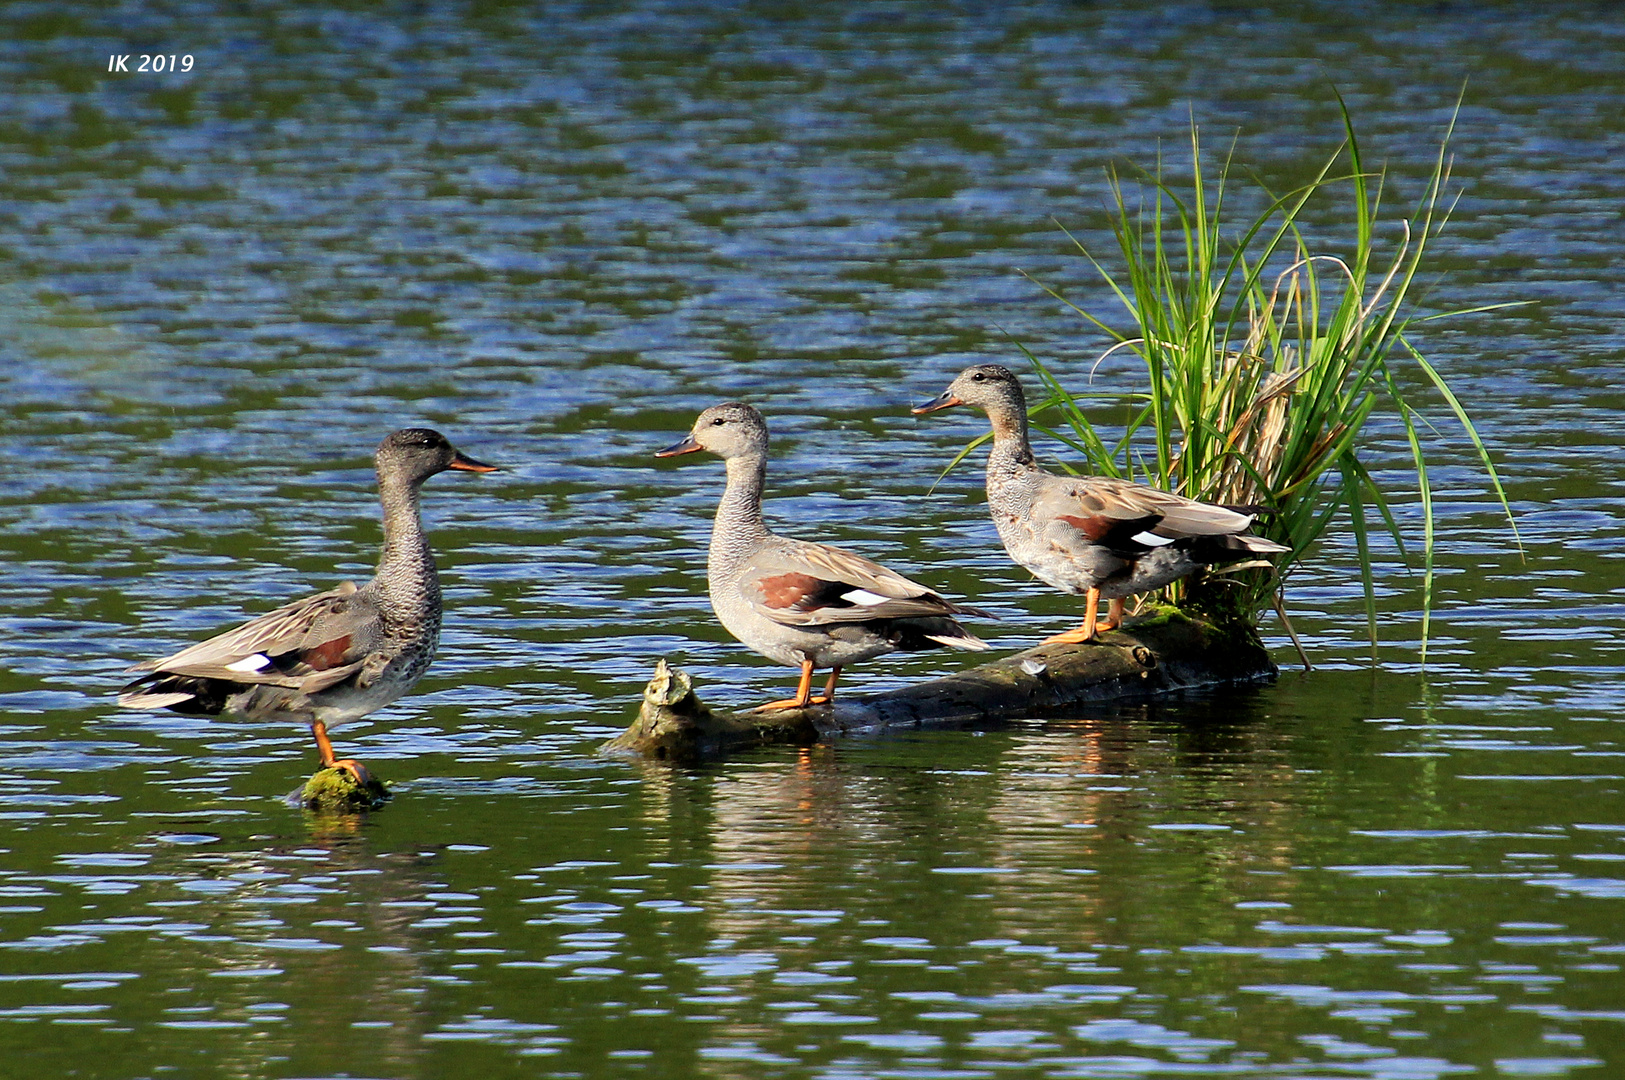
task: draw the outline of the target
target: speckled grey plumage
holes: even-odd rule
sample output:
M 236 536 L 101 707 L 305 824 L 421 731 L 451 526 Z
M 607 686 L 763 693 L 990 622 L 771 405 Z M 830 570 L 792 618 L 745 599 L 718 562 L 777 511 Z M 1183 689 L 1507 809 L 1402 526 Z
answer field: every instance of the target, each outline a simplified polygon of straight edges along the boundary
M 717 509 L 709 550 L 707 573 L 711 604 L 721 624 L 743 644 L 783 665 L 838 668 L 900 649 L 926 648 L 938 645 L 970 649 L 987 648 L 954 619 L 956 614 L 980 612 L 953 604 L 931 590 L 865 558 L 836 547 L 774 534 L 764 523 L 761 506 L 765 477 L 768 440 L 766 425 L 758 410 L 734 401 L 704 411 L 687 439 L 661 452 L 662 456 L 705 449 L 724 457 L 728 480 Z
M 986 486 L 990 514 L 1010 558 L 1053 588 L 1080 595 L 1097 588 L 1104 599 L 1117 599 L 1160 588 L 1209 563 L 1288 550 L 1281 545 L 1245 532 L 1256 515 L 1191 499 L 1140 484 L 1100 476 L 1058 476 L 1038 466 L 1030 446 L 1025 399 L 1017 379 L 1003 366 L 988 364 L 967 368 L 940 397 L 914 410 L 925 413 L 963 403 L 986 411 L 995 437 L 987 463 Z
M 329 725 L 370 713 L 407 693 L 425 673 L 437 651 L 442 613 L 442 599 L 437 570 L 420 518 L 420 489 L 426 479 L 448 468 L 486 472 L 492 468 L 459 455 L 437 431 L 404 428 L 384 439 L 375 457 L 385 539 L 375 576 L 360 588 L 348 582 L 333 590 L 302 599 L 165 658 L 140 664 L 130 670 L 152 672 L 125 687 L 118 701 L 122 707 L 205 714 L 229 711 L 258 716 L 279 715 Z

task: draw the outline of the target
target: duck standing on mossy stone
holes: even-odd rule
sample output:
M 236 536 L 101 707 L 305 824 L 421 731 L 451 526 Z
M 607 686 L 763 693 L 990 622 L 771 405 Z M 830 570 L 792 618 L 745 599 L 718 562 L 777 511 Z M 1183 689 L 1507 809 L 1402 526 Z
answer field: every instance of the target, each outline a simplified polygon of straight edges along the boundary
M 373 785 L 365 768 L 355 759 L 335 759 L 327 726 L 363 716 L 401 697 L 417 683 L 435 656 L 441 622 L 442 601 L 436 566 L 420 521 L 420 487 L 430 477 L 446 470 L 489 472 L 497 468 L 462 455 L 436 430 L 411 428 L 396 431 L 385 438 L 374 456 L 383 515 L 384 544 L 376 573 L 364 586 L 346 582 L 333 590 L 304 598 L 165 658 L 139 664 L 129 670 L 151 672 L 123 687 L 117 704 L 132 709 L 166 709 L 191 716 L 232 712 L 260 718 L 295 718 L 311 726 L 323 768 L 345 770 L 365 789 Z
M 986 364 L 965 368 L 941 395 L 911 410 L 918 415 L 965 404 L 985 411 L 994 432 L 985 481 L 989 508 L 1002 543 L 1012 559 L 1046 583 L 1065 592 L 1086 595 L 1086 619 L 1080 627 L 1052 637 L 1045 643 L 1080 643 L 1121 625 L 1124 598 L 1165 586 L 1209 564 L 1289 551 L 1285 546 L 1247 532 L 1258 512 L 1257 507 L 1231 507 L 1205 503 L 1131 481 L 1095 476 L 1070 477 L 1051 474 L 1037 465 L 1029 443 L 1027 407 L 1018 379 L 1002 365 Z M 1096 622 L 1101 597 L 1111 602 L 1106 622 Z
M 775 535 L 764 525 L 761 508 L 769 436 L 763 416 L 749 404 L 729 402 L 704 410 L 685 439 L 656 453 L 659 458 L 705 450 L 725 459 L 727 483 L 716 514 L 708 558 L 709 594 L 714 611 L 723 626 L 743 644 L 778 663 L 802 669 L 796 696 L 758 707 L 771 710 L 830 704 L 841 668 L 886 653 L 938 647 L 985 651 L 988 645 L 962 628 L 954 615 L 992 616 L 973 608 L 957 606 L 929 589 L 856 554 L 829 545 Z M 815 668 L 831 669 L 823 696 L 813 698 L 810 685 Z

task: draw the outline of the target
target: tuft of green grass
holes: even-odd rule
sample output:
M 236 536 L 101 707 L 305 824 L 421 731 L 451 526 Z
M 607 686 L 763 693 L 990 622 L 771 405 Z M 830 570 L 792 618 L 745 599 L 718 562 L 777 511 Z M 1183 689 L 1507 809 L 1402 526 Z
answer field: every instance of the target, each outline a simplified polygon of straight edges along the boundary
M 1380 254 L 1377 235 L 1384 174 L 1367 172 L 1347 107 L 1342 107 L 1345 140 L 1305 185 L 1279 196 L 1260 187 L 1266 209 L 1231 225 L 1227 205 L 1236 183 L 1231 158 L 1209 179 L 1197 127 L 1192 123 L 1190 185 L 1177 187 L 1158 169 L 1140 176 L 1140 198 L 1133 200 L 1115 170 L 1109 174 L 1119 269 L 1109 270 L 1071 233 L 1066 234 L 1100 274 L 1128 316 L 1128 328 L 1073 304 L 1050 286 L 1044 289 L 1113 340 L 1105 356 L 1126 349 L 1143 360 L 1148 386 L 1129 394 L 1089 394 L 1128 402 L 1130 414 L 1122 435 L 1109 444 L 1089 421 L 1084 403 L 1021 345 L 1048 393 L 1032 410 L 1035 424 L 1056 416 L 1060 423 L 1043 427 L 1082 455 L 1090 472 L 1136 480 L 1204 501 L 1270 507 L 1255 530 L 1291 548 L 1274 566 L 1251 564 L 1235 572 L 1203 575 L 1171 587 L 1169 600 L 1207 613 L 1256 619 L 1258 609 L 1272 604 L 1284 613 L 1282 585 L 1317 540 L 1333 525 L 1350 529 L 1359 552 L 1370 640 L 1377 643 L 1375 587 L 1369 563 L 1371 530 L 1383 528 L 1409 560 L 1391 496 L 1360 460 L 1368 420 L 1380 411 L 1397 417 L 1408 440 L 1422 522 L 1422 655 L 1424 660 L 1435 585 L 1433 492 L 1421 430 L 1431 426 L 1403 368 L 1410 367 L 1464 428 L 1510 521 L 1512 515 L 1494 463 L 1458 396 L 1413 340 L 1414 329 L 1428 320 L 1508 305 L 1494 305 L 1428 315 L 1417 314 L 1412 295 L 1430 243 L 1448 221 L 1451 119 L 1420 202 L 1399 224 L 1392 249 Z M 1300 225 L 1306 206 L 1323 197 L 1345 201 L 1354 233 L 1342 255 L 1313 250 Z

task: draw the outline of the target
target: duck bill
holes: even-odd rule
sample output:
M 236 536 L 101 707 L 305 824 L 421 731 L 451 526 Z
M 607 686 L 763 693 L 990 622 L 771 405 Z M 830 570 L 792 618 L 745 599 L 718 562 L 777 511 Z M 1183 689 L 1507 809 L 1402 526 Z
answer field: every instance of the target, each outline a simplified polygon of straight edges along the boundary
M 957 406 L 964 405 L 963 401 L 950 390 L 946 390 L 936 397 L 912 408 L 911 412 L 916 415 L 926 414 Z
M 681 441 L 655 452 L 654 457 L 666 457 L 695 452 L 704 448 L 696 441 L 691 433 Z
M 456 452 L 451 462 L 447 467 L 452 470 L 484 473 L 499 471 L 499 467 L 485 463 Z

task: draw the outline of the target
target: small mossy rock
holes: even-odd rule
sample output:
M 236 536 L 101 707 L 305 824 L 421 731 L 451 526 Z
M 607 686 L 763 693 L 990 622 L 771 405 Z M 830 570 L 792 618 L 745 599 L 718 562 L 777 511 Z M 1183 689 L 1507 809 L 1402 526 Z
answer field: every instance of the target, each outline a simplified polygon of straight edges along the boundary
M 299 803 L 305 809 L 323 812 L 357 812 L 377 809 L 393 798 L 386 784 L 370 776 L 366 784 L 358 783 L 349 771 L 337 768 L 324 768 L 317 771 L 305 784 L 299 795 Z

